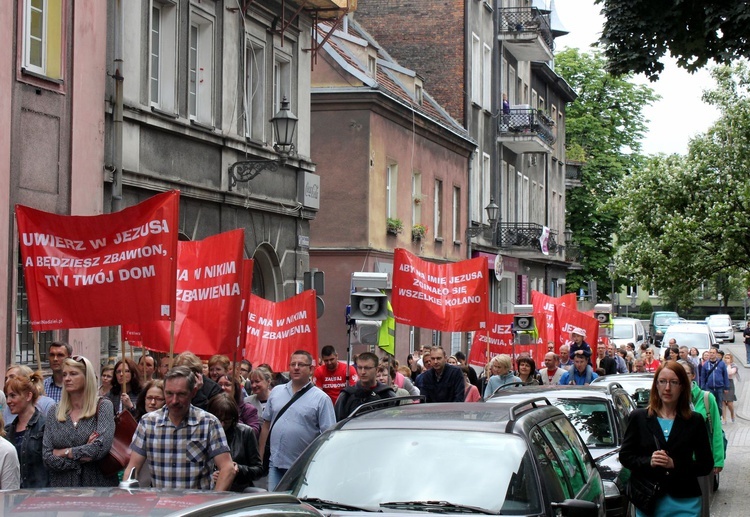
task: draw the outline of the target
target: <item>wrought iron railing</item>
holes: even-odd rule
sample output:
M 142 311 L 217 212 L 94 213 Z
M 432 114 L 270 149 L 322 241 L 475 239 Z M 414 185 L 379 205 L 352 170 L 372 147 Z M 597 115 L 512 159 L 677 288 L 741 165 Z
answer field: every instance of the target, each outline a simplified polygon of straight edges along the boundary
M 581 255 L 581 251 L 579 246 L 573 245 L 569 245 L 565 247 L 565 262 L 580 262 Z
M 502 248 L 517 248 L 540 251 L 541 252 L 540 238 L 543 230 L 543 226 L 536 223 L 522 223 L 515 222 L 511 223 L 500 223 L 498 228 L 497 241 L 498 246 Z M 561 250 L 557 242 L 557 232 L 551 230 L 548 241 L 548 250 L 550 254 L 554 254 Z
M 582 174 L 581 167 L 577 166 L 572 166 L 568 164 L 565 169 L 565 179 L 572 181 L 580 181 L 582 178 Z
M 501 134 L 504 133 L 536 135 L 550 145 L 554 145 L 556 138 L 552 129 L 554 122 L 541 111 L 531 108 L 510 108 L 509 112 L 501 114 L 499 118 L 499 130 Z
M 537 8 L 511 7 L 499 8 L 500 20 L 500 32 L 505 33 L 537 32 L 541 37 L 550 50 L 554 50 L 554 41 L 549 23 L 548 16 L 541 13 Z

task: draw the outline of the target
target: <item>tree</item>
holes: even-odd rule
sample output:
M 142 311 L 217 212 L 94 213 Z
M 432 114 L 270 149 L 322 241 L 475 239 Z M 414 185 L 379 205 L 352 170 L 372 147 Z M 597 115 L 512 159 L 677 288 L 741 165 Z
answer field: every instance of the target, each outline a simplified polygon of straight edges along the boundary
M 668 51 L 676 58 L 679 66 L 692 72 L 706 65 L 709 60 L 725 64 L 750 53 L 750 41 L 747 28 L 750 21 L 750 3 L 744 0 L 595 0 L 597 4 L 603 5 L 602 12 L 606 19 L 600 42 L 608 61 L 609 69 L 613 74 L 643 73 L 651 80 L 656 80 L 664 67 L 661 60 Z
M 610 286 L 608 265 L 612 258 L 612 237 L 618 225 L 620 214 L 606 203 L 616 192 L 617 186 L 624 175 L 640 161 L 640 141 L 645 133 L 646 123 L 642 113 L 643 108 L 658 98 L 649 87 L 631 83 L 629 77 L 615 77 L 607 73 L 603 56 L 597 52 L 582 53 L 576 49 L 566 49 L 556 55 L 555 69 L 578 94 L 577 100 L 566 108 L 566 139 L 568 147 L 583 162 L 581 186 L 568 191 L 566 200 L 567 220 L 570 224 L 574 242 L 581 250 L 583 270 L 569 272 L 566 278 L 566 288 L 573 293 L 593 279 L 600 285 Z
M 704 100 L 720 110 L 721 116 L 706 133 L 691 140 L 687 157 L 657 155 L 646 162 L 645 166 L 623 181 L 621 191 L 611 202 L 624 211 L 618 236 L 621 246 L 618 252 L 620 260 L 642 283 L 658 289 L 662 295 L 682 308 L 692 306 L 693 293 L 703 282 L 714 281 L 727 300 L 732 293 L 731 283 L 721 279 L 733 278 L 744 279 L 750 271 L 750 130 L 750 69 L 746 63 L 741 62 L 733 66 L 719 66 L 711 71 L 717 86 L 704 94 Z

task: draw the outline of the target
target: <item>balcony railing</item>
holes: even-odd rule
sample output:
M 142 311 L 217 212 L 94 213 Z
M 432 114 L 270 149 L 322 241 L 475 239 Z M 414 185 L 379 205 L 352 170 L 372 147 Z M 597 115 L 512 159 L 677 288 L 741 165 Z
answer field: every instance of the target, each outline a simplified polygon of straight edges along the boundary
M 515 223 L 500 223 L 498 229 L 498 246 L 502 248 L 517 248 L 541 252 L 541 245 L 539 240 L 542 234 L 543 226 L 536 223 Z M 557 245 L 557 232 L 550 231 L 548 243 L 548 250 L 550 254 L 555 254 L 564 247 Z
M 501 23 L 500 26 L 500 32 L 505 34 L 535 32 L 539 34 L 549 49 L 554 51 L 554 41 L 547 16 L 542 14 L 537 8 L 511 7 L 499 9 Z
M 554 144 L 556 139 L 553 129 L 554 122 L 541 111 L 528 107 L 511 107 L 508 113 L 501 114 L 499 118 L 499 133 L 508 135 L 508 133 L 520 135 L 537 136 L 550 146 Z

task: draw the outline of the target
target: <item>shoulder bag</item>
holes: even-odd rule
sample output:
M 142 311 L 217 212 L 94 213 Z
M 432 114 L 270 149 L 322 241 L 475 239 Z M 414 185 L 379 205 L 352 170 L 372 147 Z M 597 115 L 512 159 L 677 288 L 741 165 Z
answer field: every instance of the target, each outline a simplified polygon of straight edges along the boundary
M 661 497 L 662 488 L 658 481 L 654 481 L 650 479 L 631 472 L 631 475 L 625 487 L 626 495 L 630 501 L 636 508 L 649 515 L 653 513 L 660 495 Z M 657 439 L 654 435 L 654 440 L 658 449 L 662 449 Z
M 275 424 L 292 404 L 304 395 L 313 386 L 312 381 L 293 395 L 293 396 L 287 404 L 281 409 L 271 425 L 265 443 L 263 459 L 263 474 L 267 476 L 270 468 L 270 453 L 271 433 Z
M 137 423 L 135 419 L 129 411 L 123 410 L 114 417 L 115 425 L 115 429 L 114 436 L 111 448 L 107 455 L 99 461 L 99 467 L 103 475 L 108 476 L 112 476 L 123 470 L 127 465 L 130 459 L 130 445 L 137 427 Z M 97 421 L 100 408 L 101 400 L 100 398 L 97 409 Z

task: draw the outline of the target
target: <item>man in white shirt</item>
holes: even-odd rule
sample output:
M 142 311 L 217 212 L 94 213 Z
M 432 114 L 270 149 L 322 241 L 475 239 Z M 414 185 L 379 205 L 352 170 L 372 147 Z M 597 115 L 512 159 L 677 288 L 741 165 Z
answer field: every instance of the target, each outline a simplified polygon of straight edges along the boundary
M 565 370 L 562 368 L 558 367 L 559 361 L 559 357 L 553 352 L 548 352 L 544 357 L 545 368 L 540 369 L 540 374 L 543 385 L 558 385 L 561 377 Z

